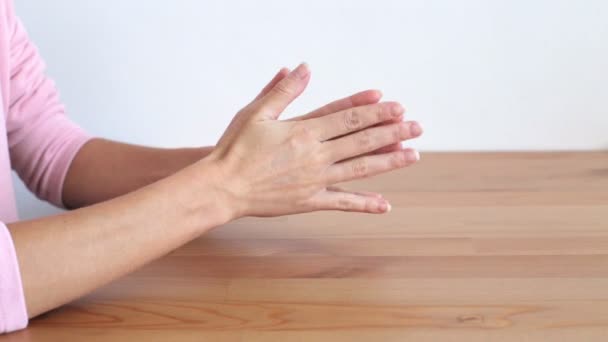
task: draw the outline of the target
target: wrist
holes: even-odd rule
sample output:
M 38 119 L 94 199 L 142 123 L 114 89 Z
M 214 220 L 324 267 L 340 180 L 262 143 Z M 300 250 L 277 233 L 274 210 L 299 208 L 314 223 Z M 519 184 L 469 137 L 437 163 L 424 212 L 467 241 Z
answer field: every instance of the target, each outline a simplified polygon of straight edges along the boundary
M 241 217 L 237 199 L 230 190 L 229 178 L 221 167 L 219 161 L 212 158 L 206 158 L 193 165 L 192 169 L 193 173 L 192 177 L 196 180 L 193 189 L 194 195 L 198 200 L 198 204 L 200 208 L 211 208 L 216 214 L 216 218 L 222 225 Z
M 214 178 L 213 184 L 217 189 L 218 198 L 221 198 L 226 207 L 229 211 L 230 215 L 230 220 L 241 218 L 249 215 L 249 206 L 251 203 L 251 198 L 247 195 L 250 189 L 250 186 L 247 181 L 242 175 L 242 170 L 224 154 L 219 150 L 213 150 L 215 151 L 199 163 L 203 164 L 207 164 L 209 169 L 213 170 Z
M 207 160 L 200 160 L 169 177 L 161 181 L 163 185 L 162 193 L 170 194 L 171 200 L 186 225 L 194 228 L 197 233 L 201 234 L 213 228 L 227 223 L 239 217 L 230 197 L 224 189 L 225 185 L 219 169 L 215 163 Z

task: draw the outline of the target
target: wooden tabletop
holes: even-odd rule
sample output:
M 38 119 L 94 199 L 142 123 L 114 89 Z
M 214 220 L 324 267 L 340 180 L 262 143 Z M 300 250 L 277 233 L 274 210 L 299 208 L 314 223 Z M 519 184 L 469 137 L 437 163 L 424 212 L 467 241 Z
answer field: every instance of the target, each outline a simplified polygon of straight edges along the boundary
M 244 219 L 217 229 L 174 252 L 76 302 L 31 321 L 27 330 L 0 338 L 13 341 L 353 341 L 608 341 L 608 152 L 587 153 L 492 153 L 424 154 L 420 163 L 412 168 L 347 185 L 351 188 L 380 191 L 394 204 L 392 213 L 381 216 L 327 212 L 269 219 Z

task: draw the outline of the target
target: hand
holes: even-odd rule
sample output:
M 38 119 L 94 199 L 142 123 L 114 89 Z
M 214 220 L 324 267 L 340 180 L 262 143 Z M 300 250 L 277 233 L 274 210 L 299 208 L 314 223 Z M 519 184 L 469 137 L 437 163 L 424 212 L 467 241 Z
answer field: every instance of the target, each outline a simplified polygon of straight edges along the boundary
M 364 93 L 369 104 L 361 105 L 354 103 L 353 97 L 334 102 L 316 111 L 294 119 L 282 121 L 276 120 L 286 107 L 303 92 L 311 77 L 307 65 L 303 64 L 288 74 L 283 70 L 274 78 L 260 95 L 238 113 L 208 158 L 220 169 L 222 190 L 227 197 L 235 218 L 246 216 L 275 216 L 322 210 L 337 210 L 376 213 L 384 213 L 391 209 L 389 203 L 378 194 L 351 192 L 346 192 L 332 186 L 333 184 L 374 175 L 410 165 L 419 159 L 418 153 L 411 149 L 400 149 L 400 142 L 420 135 L 422 131 L 417 122 L 401 122 L 404 110 L 400 104 L 395 102 L 373 103 L 371 92 Z M 364 97 L 359 94 L 358 101 Z M 349 100 L 354 106 L 348 106 Z

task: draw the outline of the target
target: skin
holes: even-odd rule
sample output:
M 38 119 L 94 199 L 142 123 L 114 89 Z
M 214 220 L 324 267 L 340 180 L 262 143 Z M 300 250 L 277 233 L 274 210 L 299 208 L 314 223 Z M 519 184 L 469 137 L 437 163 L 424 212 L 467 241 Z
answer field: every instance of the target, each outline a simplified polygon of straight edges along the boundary
M 212 146 L 196 148 L 166 149 L 134 145 L 102 139 L 93 139 L 82 147 L 73 161 L 65 178 L 62 198 L 66 207 L 73 209 L 90 205 L 114 198 L 130 192 L 164 178 L 209 155 L 213 150 Z M 322 116 L 354 107 L 377 103 L 381 98 L 381 93 L 376 90 L 367 90 L 333 102 L 299 117 L 290 120 L 303 120 Z M 290 72 L 284 67 L 276 75 L 264 88 L 256 98 L 256 101 L 263 96 Z M 401 149 L 401 145 L 396 143 L 385 147 L 375 153 L 394 151 Z M 382 124 L 401 121 L 401 117 Z
M 282 69 L 252 102 L 238 112 L 215 148 L 164 150 L 124 144 L 97 139 L 85 145 L 77 155 L 68 172 L 63 191 L 65 205 L 78 209 L 51 217 L 8 224 L 18 256 L 29 317 L 33 317 L 71 301 L 163 255 L 215 227 L 245 216 L 275 216 L 323 210 L 337 210 L 380 214 L 390 211 L 390 204 L 379 194 L 338 189 L 335 183 L 366 177 L 411 165 L 419 159 L 417 151 L 401 148 L 401 141 L 417 137 L 423 132 L 416 122 L 402 122 L 404 108 L 397 102 L 379 102 L 381 95 L 378 91 L 370 90 L 331 103 L 307 114 L 288 120 L 277 120 L 285 108 L 303 92 L 311 78 L 308 67 L 303 63 L 292 71 Z
M 74 159 L 65 178 L 62 197 L 65 207 L 73 209 L 91 205 L 123 195 L 171 175 L 205 157 L 212 152 L 213 147 L 171 149 L 153 148 L 128 144 L 96 138 L 86 143 L 80 150 Z

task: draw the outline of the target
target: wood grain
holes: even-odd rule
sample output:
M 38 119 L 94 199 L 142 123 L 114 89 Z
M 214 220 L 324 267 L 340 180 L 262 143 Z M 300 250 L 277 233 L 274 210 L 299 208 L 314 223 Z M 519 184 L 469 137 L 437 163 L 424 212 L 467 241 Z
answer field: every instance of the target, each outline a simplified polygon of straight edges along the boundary
M 428 153 L 416 167 L 345 185 L 357 189 L 383 192 L 393 205 L 393 213 L 381 216 L 327 212 L 270 219 L 248 218 L 226 225 L 82 299 L 33 320 L 26 331 L 0 337 L 2 341 L 259 341 L 608 341 L 608 152 L 571 153 Z

